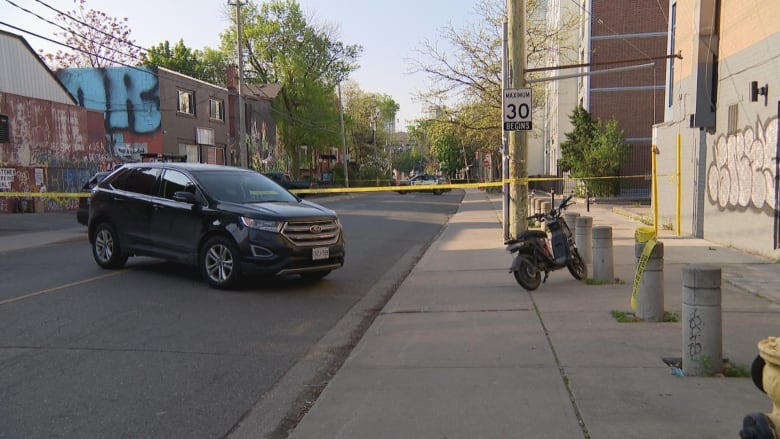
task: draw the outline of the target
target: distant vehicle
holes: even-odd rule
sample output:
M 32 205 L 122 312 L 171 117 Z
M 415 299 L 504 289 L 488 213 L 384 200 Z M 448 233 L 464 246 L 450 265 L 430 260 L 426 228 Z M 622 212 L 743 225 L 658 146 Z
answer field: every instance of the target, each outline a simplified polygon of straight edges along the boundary
M 293 180 L 290 175 L 285 173 L 279 172 L 267 172 L 262 174 L 264 175 L 283 187 L 288 190 L 295 189 L 308 189 L 313 187 L 313 183 L 309 181 L 303 181 Z
M 78 200 L 79 205 L 76 215 L 78 223 L 86 226 L 88 222 L 90 201 L 89 197 L 80 197 Z M 98 172 L 87 181 L 81 189 L 82 192 L 88 193 L 107 176 L 111 173 L 109 172 Z
M 449 184 L 449 180 L 445 177 L 432 174 L 418 174 L 407 180 L 402 180 L 398 182 L 398 186 L 417 186 L 421 188 L 413 190 L 416 191 L 431 192 L 435 195 L 439 195 L 445 192 L 449 192 L 451 189 L 447 187 L 438 187 L 436 186 Z M 405 194 L 411 191 L 409 190 L 401 190 L 397 193 Z
M 159 153 L 142 153 L 141 156 L 142 162 L 186 162 L 186 155 L 167 154 Z
M 344 265 L 345 247 L 341 224 L 334 211 L 297 197 L 258 172 L 234 167 L 195 163 L 151 162 L 126 164 L 108 176 L 93 189 L 89 211 L 88 234 L 94 259 L 99 266 L 108 269 L 122 268 L 130 256 L 141 255 L 197 266 L 206 282 L 214 288 L 228 288 L 235 285 L 249 270 L 262 275 L 278 275 L 297 274 L 307 279 L 320 279 Z

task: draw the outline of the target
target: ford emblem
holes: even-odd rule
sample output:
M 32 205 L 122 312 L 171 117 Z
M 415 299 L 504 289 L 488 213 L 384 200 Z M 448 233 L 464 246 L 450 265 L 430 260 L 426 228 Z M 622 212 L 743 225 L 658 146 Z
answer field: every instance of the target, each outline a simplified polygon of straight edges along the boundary
M 317 234 L 321 233 L 323 229 L 321 225 L 312 225 L 311 227 L 310 225 L 309 231 L 312 233 Z

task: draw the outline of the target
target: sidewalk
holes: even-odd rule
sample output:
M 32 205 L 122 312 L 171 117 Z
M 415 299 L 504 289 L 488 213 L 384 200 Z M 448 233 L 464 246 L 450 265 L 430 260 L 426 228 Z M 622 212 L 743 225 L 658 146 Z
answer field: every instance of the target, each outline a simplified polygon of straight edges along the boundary
M 0 214 L 0 252 L 6 252 L 26 248 L 43 246 L 53 243 L 77 239 L 86 239 L 87 233 L 87 228 L 77 222 L 75 211 L 65 212 L 29 213 L 6 213 Z
M 594 219 L 594 225 L 612 226 L 616 277 L 624 283 L 591 286 L 575 281 L 565 269 L 552 273 L 546 284 L 531 293 L 520 288 L 507 270 L 512 258 L 503 247 L 501 197 L 468 190 L 459 210 L 383 310 L 289 438 L 316 438 L 719 438 L 737 437 L 744 415 L 771 410 L 771 401 L 755 388 L 750 378 L 700 377 L 675 377 L 661 358 L 682 356 L 681 323 L 617 323 L 610 310 L 630 311 L 630 298 L 634 269 L 634 230 L 643 224 L 612 212 L 608 206 L 596 205 L 587 213 L 583 202 L 569 209 Z M 701 240 L 661 236 L 665 246 L 664 281 L 665 310 L 679 314 L 681 310 L 681 268 L 688 262 L 715 264 L 723 268 L 722 296 L 723 356 L 737 366 L 748 367 L 757 354 L 756 343 L 765 337 L 780 334 L 780 271 L 775 263 Z

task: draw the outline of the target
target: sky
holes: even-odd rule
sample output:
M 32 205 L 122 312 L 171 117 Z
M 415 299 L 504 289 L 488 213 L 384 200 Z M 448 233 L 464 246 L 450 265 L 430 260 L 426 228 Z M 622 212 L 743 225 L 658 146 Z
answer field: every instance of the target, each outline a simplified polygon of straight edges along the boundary
M 426 39 L 446 47 L 446 42 L 442 40 L 440 29 L 451 23 L 458 28 L 477 19 L 474 0 L 297 0 L 305 14 L 315 22 L 333 25 L 337 30 L 337 37 L 346 44 L 355 44 L 363 47 L 362 57 L 358 60 L 360 68 L 350 76 L 364 91 L 390 95 L 400 106 L 396 121 L 397 129 L 404 131 L 407 125 L 424 114 L 424 110 L 414 97 L 417 92 L 426 89 L 427 77 L 421 74 L 409 74 L 409 58 L 419 59 L 421 55 L 415 52 Z M 173 43 L 182 38 L 189 48 L 219 47 L 219 33 L 229 27 L 227 0 L 86 0 L 86 8 L 99 10 L 114 18 L 128 18 L 128 26 L 132 29 L 131 37 L 139 46 L 150 47 L 167 40 Z M 72 0 L 0 0 L 0 21 L 36 34 L 59 40 L 64 39 L 53 34 L 60 29 L 18 7 L 24 8 L 53 22 L 57 14 L 45 5 L 64 11 L 76 10 L 77 4 Z M 62 47 L 28 34 L 0 24 L 0 29 L 23 36 L 34 50 L 43 49 L 48 52 L 55 52 Z

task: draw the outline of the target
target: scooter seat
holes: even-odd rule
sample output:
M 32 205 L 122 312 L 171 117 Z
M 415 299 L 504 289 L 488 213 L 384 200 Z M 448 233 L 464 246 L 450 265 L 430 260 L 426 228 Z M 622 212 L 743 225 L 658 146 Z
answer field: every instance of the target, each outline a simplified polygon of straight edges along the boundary
M 521 233 L 517 239 L 520 240 L 531 238 L 546 238 L 547 236 L 546 232 L 539 230 L 528 230 L 521 232 Z

